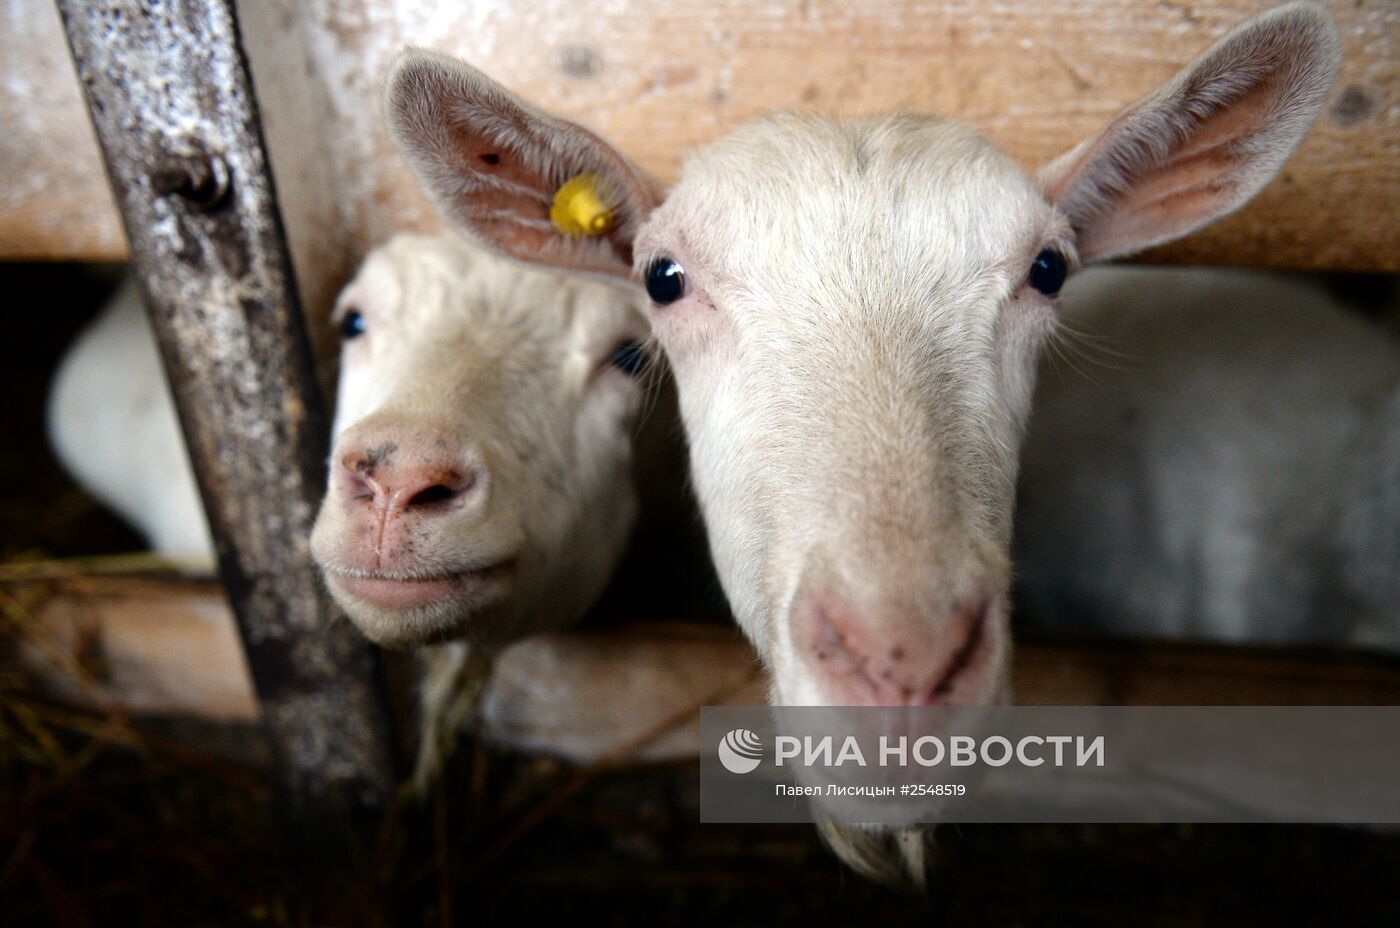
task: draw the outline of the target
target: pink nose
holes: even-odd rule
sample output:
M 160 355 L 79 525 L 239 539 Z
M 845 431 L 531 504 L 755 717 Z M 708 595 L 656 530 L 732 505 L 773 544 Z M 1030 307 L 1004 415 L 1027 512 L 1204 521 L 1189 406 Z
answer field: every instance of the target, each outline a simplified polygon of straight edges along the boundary
M 812 674 L 829 704 L 861 706 L 918 706 L 979 704 L 988 700 L 999 658 L 1001 628 L 997 627 L 991 599 L 935 617 L 898 604 L 885 604 L 878 609 L 859 612 L 851 608 L 844 597 L 829 591 L 799 596 L 793 611 L 795 645 L 806 672 Z
M 382 439 L 360 443 L 340 452 L 338 478 L 350 499 L 365 503 L 385 515 L 411 514 L 426 517 L 448 513 L 483 491 L 484 475 L 479 467 L 469 465 L 458 457 L 435 448 L 431 453 L 422 448 L 426 441 Z

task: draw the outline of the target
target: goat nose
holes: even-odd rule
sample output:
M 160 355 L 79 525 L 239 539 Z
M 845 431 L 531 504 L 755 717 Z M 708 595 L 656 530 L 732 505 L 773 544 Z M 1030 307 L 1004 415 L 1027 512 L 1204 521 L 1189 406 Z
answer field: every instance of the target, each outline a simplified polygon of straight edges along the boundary
M 795 644 L 805 668 L 833 704 L 896 706 L 955 705 L 978 701 L 974 695 L 983 689 L 994 663 L 990 656 L 997 636 L 991 599 L 932 615 L 893 602 L 862 610 L 852 609 L 844 597 L 828 592 L 798 597 L 792 616 Z
M 351 499 L 370 503 L 375 508 L 391 513 L 412 513 L 425 516 L 448 512 L 459 507 L 482 490 L 484 473 L 481 468 L 445 455 L 428 455 L 416 453 L 405 443 L 379 443 L 372 446 L 352 449 L 340 456 L 341 471 Z

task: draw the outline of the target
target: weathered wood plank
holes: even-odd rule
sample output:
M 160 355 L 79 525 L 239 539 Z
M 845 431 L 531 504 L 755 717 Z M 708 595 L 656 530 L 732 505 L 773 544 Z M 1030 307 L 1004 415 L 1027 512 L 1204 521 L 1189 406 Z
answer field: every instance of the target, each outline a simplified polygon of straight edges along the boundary
M 301 301 L 323 387 L 330 396 L 340 344 L 339 333 L 329 322 L 334 302 L 359 256 L 359 247 L 341 220 L 341 194 L 333 174 L 327 170 L 330 154 L 329 126 L 319 118 L 327 109 L 327 89 L 306 77 L 312 67 L 298 27 L 298 0 L 234 0 L 250 68 Z
M 42 680 L 49 693 L 74 704 L 92 705 L 94 698 L 61 655 L 67 655 L 122 708 L 135 713 L 197 717 L 218 722 L 253 722 L 259 718 L 259 707 L 234 619 L 223 591 L 210 581 L 134 581 L 124 578 L 80 577 L 54 584 L 34 595 L 34 618 L 49 641 L 30 633 L 12 639 L 19 665 Z
M 0 259 L 76 259 L 100 261 L 122 260 L 127 252 L 125 239 L 55 5 L 37 0 L 0 0 Z
M 664 720 L 701 704 L 755 705 L 767 700 L 754 654 L 732 626 L 676 623 L 637 623 L 536 636 L 505 651 L 483 701 L 485 734 L 516 747 L 588 762 L 638 738 Z M 74 654 L 84 658 L 116 703 L 138 712 L 244 722 L 256 715 L 257 705 L 232 631 L 233 621 L 221 593 L 212 584 L 166 583 L 107 578 L 82 578 L 60 582 L 35 610 L 37 621 Z M 1327 705 L 1400 705 L 1400 660 L 1365 656 L 1103 641 L 1059 642 L 1033 637 L 1017 645 L 1014 669 L 1015 702 L 1028 705 Z M 89 705 L 92 697 L 66 678 L 51 653 L 35 640 L 15 641 L 20 664 L 62 698 Z M 694 756 L 699 732 L 692 722 L 642 747 L 636 757 L 655 760 Z
M 383 130 L 378 101 L 383 77 L 393 54 L 410 42 L 463 56 L 539 104 L 590 123 L 662 179 L 674 177 L 683 153 L 765 110 L 797 108 L 835 114 L 872 113 L 908 108 L 958 117 L 980 127 L 1029 165 L 1040 163 L 1097 129 L 1119 108 L 1152 89 L 1222 33 L 1276 0 L 1144 3 L 1139 0 L 892 0 L 859 4 L 830 0 L 752 4 L 741 1 L 631 0 L 600 6 L 552 0 L 530 3 L 440 5 L 432 10 L 393 0 L 307 0 L 297 8 L 312 73 L 327 96 L 325 127 L 346 228 L 359 251 L 400 227 L 435 228 L 437 221 L 403 169 Z M 1342 28 L 1345 59 L 1331 103 L 1283 176 L 1242 213 L 1183 243 L 1152 255 L 1159 260 L 1325 269 L 1400 270 L 1400 8 L 1393 0 L 1327 0 Z M 30 196 L 59 214 L 78 216 L 89 203 L 98 207 L 71 249 L 60 235 L 41 229 L 28 245 L 24 223 L 46 208 L 12 195 L 0 200 L 0 253 L 75 255 L 118 239 L 98 178 L 65 170 L 60 183 L 29 179 Z M 71 107 L 59 93 L 49 116 L 57 138 L 75 137 Z M 46 66 L 39 53 L 6 47 L 8 76 Z M 8 186 L 21 160 L 8 153 L 0 163 L 0 188 Z M 41 126 L 31 118 L 10 148 L 18 152 Z M 0 124 L 15 124 L 17 102 L 0 101 Z M 72 80 L 51 63 L 45 82 Z
M 76 0 L 60 0 L 59 6 L 164 361 L 217 549 L 220 567 L 279 762 L 279 774 L 293 795 L 338 806 L 382 801 L 392 784 L 387 721 L 371 648 L 340 616 L 317 576 L 308 551 L 308 534 L 324 481 L 327 430 L 245 58 L 231 0 L 178 0 L 157 6 L 129 0 L 92 5 Z

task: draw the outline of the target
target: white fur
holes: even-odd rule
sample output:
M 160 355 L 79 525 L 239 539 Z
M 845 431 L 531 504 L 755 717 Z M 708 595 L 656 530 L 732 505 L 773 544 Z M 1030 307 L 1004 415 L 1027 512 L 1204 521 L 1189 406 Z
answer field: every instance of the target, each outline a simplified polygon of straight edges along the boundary
M 956 602 L 1004 588 L 1016 446 L 1028 411 L 1036 346 L 1053 324 L 1052 303 L 1024 286 L 1024 272 L 1042 245 L 1066 241 L 1068 230 L 1017 166 L 969 129 L 943 120 L 914 116 L 838 123 L 813 117 L 777 116 L 745 128 L 691 158 L 666 204 L 653 214 L 639 239 L 639 259 L 665 252 L 688 269 L 692 295 L 653 312 L 653 327 L 676 370 L 695 483 L 720 575 L 741 626 L 773 664 L 777 698 L 785 704 L 828 703 L 816 680 L 799 667 L 787 617 L 799 587 L 810 572 L 833 578 L 860 599 L 903 585 L 935 624 Z M 999 229 L 986 226 L 988 210 L 1005 218 Z
M 367 635 L 385 644 L 412 644 L 462 637 L 479 642 L 500 642 L 574 619 L 595 600 L 619 559 L 637 508 L 632 476 L 632 444 L 642 400 L 640 383 L 605 363 L 613 348 L 644 333 L 633 296 L 616 286 L 520 268 L 453 237 L 399 236 L 372 254 L 338 301 L 337 319 L 352 308 L 363 314 L 369 331 L 343 347 L 331 463 L 333 472 L 354 440 L 378 429 L 400 436 L 428 435 L 477 460 L 490 487 L 489 506 L 459 510 L 427 521 L 413 534 L 414 552 L 393 559 L 393 573 L 427 577 L 502 559 L 515 562 L 509 595 L 469 610 L 449 601 L 402 612 L 378 608 L 345 591 L 336 578 L 359 565 L 356 508 L 333 479 L 312 535 L 312 550 L 339 602 Z
M 1084 334 L 1045 364 L 1025 451 L 1016 535 L 1019 607 L 1029 621 L 1060 628 L 1097 629 L 1127 636 L 1153 636 L 1251 643 L 1355 645 L 1400 649 L 1400 344 L 1389 331 L 1356 316 L 1314 281 L 1261 272 L 1215 269 L 1110 268 L 1089 270 L 1067 290 L 1063 312 L 1071 329 Z
M 381 643 L 427 646 L 417 786 L 437 771 L 464 708 L 459 695 L 479 683 L 481 663 L 468 645 L 494 646 L 575 620 L 595 601 L 617 565 L 636 515 L 634 442 L 650 467 L 665 457 L 664 441 L 638 433 L 643 385 L 605 362 L 613 348 L 646 332 L 634 293 L 617 286 L 529 269 L 502 260 L 456 237 L 401 236 L 372 252 L 339 299 L 338 314 L 353 308 L 366 316 L 368 332 L 343 346 L 334 432 L 341 450 L 346 433 L 368 426 L 422 432 L 480 451 L 491 469 L 491 505 L 481 518 L 448 516 L 419 527 L 412 557 L 397 562 L 401 573 L 432 575 L 486 551 L 515 560 L 510 586 L 486 603 L 440 603 L 401 612 L 374 607 L 330 583 L 333 594 L 361 629 Z M 135 283 L 127 282 L 65 357 L 52 387 L 48 420 L 54 448 L 77 480 L 136 526 L 160 554 L 212 562 L 212 546 L 151 331 Z M 334 574 L 356 543 L 353 524 L 333 478 L 312 538 L 316 561 Z
M 1006 622 L 1012 494 L 1039 349 L 1056 318 L 1054 303 L 1027 285 L 1027 272 L 1040 249 L 1057 247 L 1071 260 L 1121 254 L 1184 234 L 1240 206 L 1275 173 L 1315 118 L 1337 68 L 1340 44 L 1328 13 L 1312 3 L 1295 3 L 1257 18 L 1220 42 L 1174 80 L 1033 178 L 972 130 L 927 115 L 843 120 L 785 114 L 758 120 L 690 156 L 675 187 L 654 209 L 647 182 L 596 136 L 531 107 L 469 65 L 411 50 L 394 66 L 385 100 L 391 130 L 421 181 L 458 227 L 516 258 L 625 276 L 662 254 L 683 265 L 691 288 L 683 300 L 651 309 L 653 329 L 675 372 L 697 490 L 720 577 L 739 622 L 774 675 L 773 699 L 789 704 L 845 701 L 978 703 L 1002 695 L 1009 652 Z M 539 225 L 558 179 L 598 172 L 621 224 L 597 240 L 553 238 Z M 852 841 L 838 851 L 870 872 L 872 843 Z M 503 197 L 494 176 L 528 188 Z
M 59 460 L 77 482 L 139 530 L 155 552 L 213 569 L 213 546 L 171 397 L 135 278 L 126 278 L 99 316 L 67 350 L 51 385 L 47 413 L 50 442 Z
M 426 52 L 410 51 L 395 65 L 385 97 L 390 127 L 411 165 L 451 220 L 512 256 L 549 264 L 626 272 L 616 259 L 631 251 L 635 274 L 660 255 L 681 263 L 690 286 L 683 300 L 652 309 L 653 330 L 675 369 L 696 486 L 720 576 L 737 618 L 774 672 L 775 698 L 789 704 L 902 699 L 983 702 L 1000 693 L 1007 657 L 1005 604 L 1012 491 L 1040 344 L 1056 322 L 1053 302 L 1027 285 L 1027 271 L 1042 248 L 1099 257 L 1141 248 L 1185 233 L 1240 206 L 1274 174 L 1314 119 L 1337 68 L 1338 38 L 1326 12 L 1304 2 L 1265 14 L 1226 37 L 1174 80 L 1033 178 L 972 130 L 928 115 L 839 120 L 780 114 L 757 121 L 689 156 L 676 187 L 654 209 L 645 180 L 596 136 L 531 107 L 469 66 Z M 540 225 L 555 184 L 579 173 L 600 174 L 621 224 L 596 241 L 549 236 Z M 946 683 L 929 691 L 929 672 L 949 667 Z

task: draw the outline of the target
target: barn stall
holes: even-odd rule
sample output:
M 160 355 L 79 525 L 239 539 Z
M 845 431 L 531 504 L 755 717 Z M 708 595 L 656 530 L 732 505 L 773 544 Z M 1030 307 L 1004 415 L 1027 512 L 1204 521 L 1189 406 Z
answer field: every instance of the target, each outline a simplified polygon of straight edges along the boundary
M 6 830 L 13 840 L 0 883 L 18 918 L 83 921 L 111 902 L 161 922 L 234 911 L 265 921 L 357 920 L 369 909 L 448 922 L 507 910 L 522 892 L 530 909 L 592 901 L 634 918 L 665 904 L 677 922 L 707 906 L 749 905 L 755 916 L 916 911 L 918 905 L 1025 919 L 1043 903 L 1086 917 L 1126 916 L 1163 872 L 1223 894 L 1223 872 L 1274 896 L 1258 917 L 1343 899 L 1373 915 L 1396 905 L 1381 889 L 1400 852 L 1387 836 L 1314 830 L 972 828 L 940 849 L 949 886 L 920 904 L 849 880 L 837 899 L 825 892 L 837 869 L 805 830 L 698 827 L 691 788 L 700 705 L 762 703 L 762 684 L 749 650 L 723 620 L 666 622 L 690 605 L 665 601 L 595 616 L 580 630 L 521 643 L 500 662 L 474 739 L 430 811 L 405 810 L 373 834 L 403 761 L 379 659 L 334 612 L 307 556 L 304 538 L 322 486 L 326 423 L 317 372 L 331 369 L 330 302 L 362 254 L 396 229 L 436 229 L 438 221 L 389 142 L 380 118 L 379 93 L 390 58 L 407 43 L 462 55 L 539 104 L 594 126 L 660 179 L 674 179 L 683 152 L 770 108 L 842 114 L 922 109 L 968 120 L 1029 165 L 1061 152 L 1187 62 L 1207 41 L 1269 3 L 841 4 L 624 4 L 583 11 L 570 4 L 466 4 L 446 10 L 400 2 L 108 4 L 9 2 L 4 7 L 0 250 L 32 311 L 19 324 L 51 347 L 90 311 L 104 278 L 50 262 L 133 263 L 145 287 L 219 547 L 222 583 L 101 544 L 132 545 L 55 481 L 24 477 L 1 573 L 8 640 Z M 1400 101 L 1400 15 L 1391 3 L 1329 3 L 1343 33 L 1344 65 L 1322 118 L 1277 181 L 1239 214 L 1145 259 L 1350 274 L 1340 285 L 1386 294 L 1400 254 Z M 1385 656 L 1023 637 L 1014 673 L 1018 701 L 1029 704 L 1395 704 L 1400 670 Z M 271 808 L 294 807 L 323 850 L 350 820 L 356 863 L 372 858 L 384 892 L 345 897 L 334 866 L 303 888 L 285 877 L 312 851 L 279 849 L 248 881 L 228 879 L 279 834 Z M 205 909 L 179 891 L 164 910 L 154 862 L 175 860 L 225 908 Z M 46 466 L 34 408 L 15 414 L 16 472 Z M 28 381 L 15 395 L 41 405 L 45 359 L 18 353 L 9 369 Z M 88 837 L 142 845 L 147 862 L 131 871 Z M 1161 904 L 1167 921 L 1208 912 L 1204 897 Z M 1279 892 L 1279 871 L 1331 880 Z M 192 259 L 168 233 L 173 222 L 203 245 Z M 210 849 L 208 835 L 228 822 L 239 839 Z M 201 326 L 215 313 L 229 338 L 212 343 Z M 81 511 L 63 536 L 60 500 Z M 1088 884 L 1090 868 L 1113 875 L 1110 889 Z M 180 802 L 226 817 L 208 822 Z M 1000 870 L 1001 854 L 1027 862 Z

